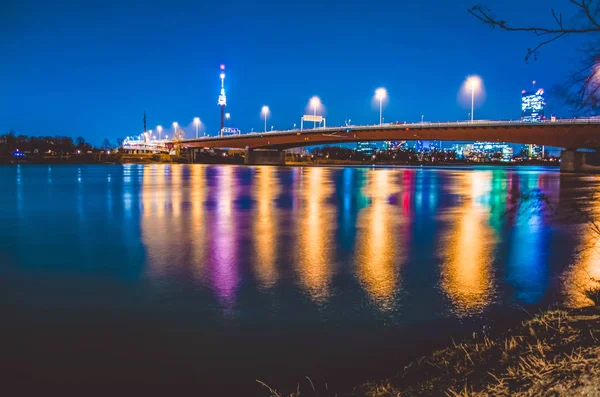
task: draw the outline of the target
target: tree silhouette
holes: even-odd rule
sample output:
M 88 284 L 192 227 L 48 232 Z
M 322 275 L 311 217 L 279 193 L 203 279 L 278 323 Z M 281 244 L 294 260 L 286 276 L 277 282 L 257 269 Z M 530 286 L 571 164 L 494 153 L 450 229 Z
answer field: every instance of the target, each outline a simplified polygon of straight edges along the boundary
M 524 26 L 512 25 L 507 21 L 496 17 L 491 9 L 480 5 L 473 6 L 468 12 L 475 17 L 492 28 L 498 28 L 505 31 L 516 32 L 529 32 L 539 38 L 533 47 L 528 47 L 524 61 L 537 60 L 542 48 L 566 36 L 583 35 L 590 38 L 592 42 L 581 49 L 583 56 L 568 80 L 556 86 L 556 91 L 577 113 L 596 114 L 600 108 L 600 52 L 597 47 L 600 42 L 600 5 L 598 0 L 566 0 L 567 3 L 574 7 L 575 14 L 574 18 L 563 18 L 563 13 L 554 9 L 550 10 L 555 23 L 550 26 Z

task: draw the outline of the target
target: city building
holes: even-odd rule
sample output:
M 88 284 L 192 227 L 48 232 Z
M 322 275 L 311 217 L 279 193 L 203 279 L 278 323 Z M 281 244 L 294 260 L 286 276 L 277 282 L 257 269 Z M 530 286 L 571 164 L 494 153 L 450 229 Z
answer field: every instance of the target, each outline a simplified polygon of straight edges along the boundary
M 391 141 L 389 146 L 389 150 L 406 150 L 407 148 L 407 142 L 405 141 Z
M 528 145 L 523 145 L 522 148 L 522 157 L 529 159 L 541 159 L 545 157 L 545 150 L 544 146 L 543 146 L 532 144 Z
M 537 122 L 541 121 L 545 119 L 544 110 L 545 112 L 546 101 L 543 89 L 539 89 L 535 91 L 527 91 L 523 90 L 522 93 L 521 107 L 522 113 L 521 117 L 522 121 L 527 122 Z
M 442 149 L 442 141 L 434 140 L 430 141 L 429 142 L 429 149 L 432 150 L 438 150 L 438 151 Z
M 358 142 L 357 145 L 357 151 L 369 155 L 371 155 L 376 152 L 377 148 L 376 144 L 373 142 Z
M 511 161 L 513 158 L 513 149 L 510 145 L 505 143 L 485 142 L 476 142 L 471 145 L 466 145 L 463 150 L 462 155 L 465 159 L 478 162 L 485 161 Z

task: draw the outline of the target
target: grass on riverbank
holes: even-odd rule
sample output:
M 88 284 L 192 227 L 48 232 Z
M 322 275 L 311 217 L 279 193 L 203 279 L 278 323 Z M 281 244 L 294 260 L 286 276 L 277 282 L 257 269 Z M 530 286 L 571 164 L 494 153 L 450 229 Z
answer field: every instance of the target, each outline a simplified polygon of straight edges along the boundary
M 367 383 L 355 389 L 351 396 L 362 397 L 446 396 L 455 397 L 506 396 L 573 396 L 577 395 L 600 396 L 600 308 L 596 306 L 584 309 L 568 310 L 550 310 L 536 315 L 500 338 L 491 338 L 485 334 L 475 336 L 473 341 L 456 344 L 413 362 L 395 377 L 382 382 Z M 336 394 L 317 393 L 313 390 L 296 390 L 291 397 L 319 395 L 323 397 Z M 282 397 L 283 395 L 269 389 L 272 397 Z

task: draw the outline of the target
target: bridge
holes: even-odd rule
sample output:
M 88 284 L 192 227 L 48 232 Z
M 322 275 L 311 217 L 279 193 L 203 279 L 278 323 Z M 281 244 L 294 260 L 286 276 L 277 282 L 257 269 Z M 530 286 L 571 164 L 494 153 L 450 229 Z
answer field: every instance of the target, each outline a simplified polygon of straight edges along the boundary
M 533 123 L 518 121 L 479 121 L 426 123 L 403 123 L 363 126 L 355 125 L 339 127 L 318 128 L 305 130 L 294 130 L 262 132 L 225 136 L 209 136 L 196 139 L 185 139 L 180 142 L 181 146 L 192 151 L 202 148 L 225 148 L 246 149 L 246 164 L 276 163 L 281 165 L 285 160 L 284 150 L 299 147 L 317 145 L 350 143 L 364 141 L 389 141 L 418 140 L 499 142 L 519 144 L 533 144 L 557 147 L 567 149 L 563 152 L 561 169 L 565 171 L 582 171 L 594 166 L 593 154 L 577 152 L 579 148 L 600 149 L 600 119 L 560 119 L 553 121 L 545 121 Z

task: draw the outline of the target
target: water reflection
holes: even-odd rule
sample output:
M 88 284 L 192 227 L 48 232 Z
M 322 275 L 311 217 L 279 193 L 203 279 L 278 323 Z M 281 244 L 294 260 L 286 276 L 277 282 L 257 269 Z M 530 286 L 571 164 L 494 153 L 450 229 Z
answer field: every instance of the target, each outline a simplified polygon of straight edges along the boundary
M 545 235 L 545 231 L 549 227 L 546 217 L 550 215 L 545 207 L 545 202 L 533 193 L 539 191 L 550 196 L 556 193 L 556 190 L 550 190 L 541 175 L 530 173 L 521 175 L 512 175 L 511 182 L 514 189 L 513 193 L 518 194 L 531 195 L 526 200 L 522 202 L 514 215 L 514 220 L 509 238 L 506 279 L 515 289 L 517 301 L 529 304 L 538 302 L 545 292 L 547 285 L 547 270 L 544 265 L 550 252 L 549 236 Z
M 141 235 L 145 249 L 148 274 L 157 279 L 195 280 L 208 287 L 226 309 L 234 306 L 246 269 L 251 271 L 260 289 L 275 291 L 289 269 L 296 271 L 293 280 L 313 302 L 324 303 L 329 300 L 337 276 L 349 271 L 379 310 L 388 311 L 398 307 L 400 291 L 420 297 L 422 285 L 400 285 L 411 271 L 412 262 L 439 260 L 411 273 L 422 283 L 437 283 L 449 300 L 451 310 L 460 315 L 480 313 L 496 302 L 499 288 L 512 288 L 507 302 L 537 304 L 547 295 L 552 275 L 548 267 L 551 258 L 553 233 L 547 214 L 537 212 L 535 206 L 518 211 L 515 217 L 507 216 L 508 207 L 523 194 L 538 189 L 554 201 L 558 193 L 560 179 L 553 173 L 475 170 L 467 172 L 384 169 L 335 169 L 315 167 L 287 169 L 272 167 L 241 168 L 233 167 L 150 165 L 123 167 L 121 198 L 126 227 L 135 227 L 139 208 Z M 591 277 L 600 278 L 600 244 L 596 236 L 583 233 L 574 238 L 579 251 L 571 269 L 564 274 L 564 285 L 570 304 L 578 306 L 589 303 L 581 291 Z M 75 213 L 84 216 L 89 188 L 84 170 L 75 168 Z M 110 177 L 105 197 L 109 211 L 120 201 L 112 201 L 115 184 Z M 437 245 L 437 257 L 419 250 Z M 17 168 L 17 192 L 21 185 L 20 172 Z M 86 223 L 83 217 L 78 220 L 79 227 Z
M 266 166 L 257 168 L 255 176 L 256 180 L 255 194 L 254 198 L 257 203 L 256 214 L 254 218 L 254 223 L 253 232 L 256 254 L 256 265 L 254 270 L 262 288 L 270 288 L 276 283 L 278 276 L 275 262 L 278 245 L 278 236 L 275 219 L 278 219 L 279 211 L 274 202 L 280 190 L 278 182 L 275 177 L 275 168 Z
M 461 315 L 481 312 L 490 302 L 490 298 L 493 292 L 493 284 L 491 268 L 496 241 L 496 237 L 488 222 L 490 217 L 489 200 L 489 194 L 491 190 L 491 172 L 473 172 L 469 174 L 463 174 L 454 180 L 453 185 L 456 192 L 462 197 L 463 203 L 455 210 L 448 212 L 449 225 L 442 240 L 442 253 L 443 261 L 441 275 L 441 286 L 450 299 L 456 312 Z
M 335 214 L 333 208 L 325 201 L 333 194 L 334 188 L 330 182 L 330 170 L 325 168 L 317 167 L 302 168 L 301 187 L 302 207 L 295 213 L 297 225 L 297 249 L 296 253 L 297 271 L 300 283 L 312 299 L 318 302 L 324 302 L 329 294 L 328 286 L 332 269 L 332 259 L 333 240 L 332 233 L 335 227 Z
M 181 184 L 172 184 L 168 178 L 171 165 L 153 165 L 143 167 L 143 173 L 141 177 L 140 208 L 142 218 L 140 221 L 142 238 L 145 244 L 148 261 L 149 273 L 155 277 L 167 276 L 173 262 L 177 260 L 180 251 L 176 251 L 178 241 L 181 237 L 182 225 L 178 222 L 174 222 L 172 211 L 174 207 L 172 200 L 173 195 L 180 195 Z M 131 170 L 131 177 L 135 179 L 135 171 Z M 134 183 L 130 179 L 129 184 Z
M 567 304 L 573 307 L 581 307 L 588 306 L 593 303 L 584 293 L 585 289 L 600 287 L 600 249 L 600 188 L 593 191 L 584 193 L 592 198 L 588 204 L 590 207 L 581 209 L 584 215 L 582 224 L 577 226 L 576 234 L 579 238 L 580 242 L 576 248 L 572 267 L 566 272 L 564 286 L 567 300 Z M 570 216 L 577 216 L 581 218 L 581 214 L 574 213 Z
M 235 193 L 234 167 L 226 166 L 220 168 L 216 185 L 215 198 L 217 202 L 214 221 L 210 231 L 211 237 L 211 275 L 213 288 L 222 302 L 230 307 L 235 301 L 235 295 L 239 279 L 238 270 L 238 244 L 236 232 L 235 216 L 233 212 L 233 202 L 235 198 Z
M 381 309 L 388 310 L 393 307 L 394 297 L 398 289 L 399 273 L 400 264 L 404 259 L 401 254 L 404 248 L 398 238 L 402 234 L 395 230 L 398 220 L 398 212 L 395 206 L 390 204 L 390 198 L 400 190 L 395 178 L 398 174 L 393 171 L 382 169 L 368 173 L 367 180 L 363 193 L 371 199 L 371 204 L 361 212 L 358 218 L 359 229 L 357 239 L 356 259 L 358 266 L 358 278 L 371 297 Z
M 189 194 L 190 210 L 191 212 L 189 216 L 191 222 L 190 231 L 191 242 L 192 248 L 191 263 L 192 269 L 196 279 L 200 280 L 204 280 L 206 276 L 205 271 L 205 263 L 208 249 L 206 228 L 207 218 L 204 204 L 206 199 L 207 185 L 205 179 L 205 167 L 200 165 L 196 165 L 191 169 Z
M 594 236 L 588 232 L 583 232 L 582 242 L 579 248 L 580 252 L 576 260 L 576 262 L 566 274 L 565 287 L 567 298 L 567 305 L 574 307 L 582 307 L 591 305 L 593 302 L 585 296 L 584 291 L 589 288 L 600 287 L 600 284 L 595 280 L 600 280 L 600 241 L 598 236 Z

